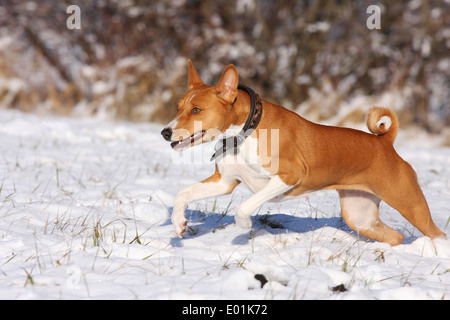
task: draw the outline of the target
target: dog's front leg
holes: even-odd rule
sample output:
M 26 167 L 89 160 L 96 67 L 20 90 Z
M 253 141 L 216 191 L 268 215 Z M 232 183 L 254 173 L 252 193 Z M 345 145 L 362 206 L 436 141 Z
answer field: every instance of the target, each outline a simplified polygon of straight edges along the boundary
M 293 187 L 284 183 L 277 174 L 275 175 L 264 188 L 259 191 L 252 196 L 244 202 L 239 206 L 238 211 L 235 216 L 235 222 L 240 226 L 246 228 L 251 228 L 252 225 L 251 218 L 250 218 L 252 214 L 259 206 L 275 197 L 284 193 Z
M 231 193 L 235 187 L 239 184 L 239 181 L 235 180 L 229 182 L 223 180 L 219 172 L 217 170 L 214 175 L 201 182 L 188 187 L 179 192 L 175 199 L 173 212 L 171 219 L 177 235 L 181 238 L 186 231 L 187 221 L 185 214 L 185 212 L 190 202 L 223 195 Z

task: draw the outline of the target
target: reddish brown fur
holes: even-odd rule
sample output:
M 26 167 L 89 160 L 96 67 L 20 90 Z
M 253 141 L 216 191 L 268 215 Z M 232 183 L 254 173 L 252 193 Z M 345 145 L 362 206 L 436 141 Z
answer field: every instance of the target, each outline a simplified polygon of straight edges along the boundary
M 263 100 L 263 114 L 259 126 L 251 135 L 257 138 L 261 129 L 279 129 L 278 154 L 268 154 L 273 161 L 278 156 L 279 163 L 278 170 L 270 173 L 279 176 L 284 183 L 292 187 L 285 195 L 294 196 L 321 189 L 340 189 L 341 201 L 343 215 L 349 226 L 369 238 L 395 245 L 402 242 L 403 236 L 398 232 L 386 226 L 378 217 L 378 204 L 381 199 L 397 210 L 412 224 L 428 237 L 433 238 L 446 236 L 433 222 L 426 200 L 418 183 L 416 175 L 412 167 L 397 154 L 392 145 L 398 129 L 397 117 L 391 110 L 382 108 L 372 108 L 369 113 L 367 124 L 373 134 L 351 129 L 315 124 L 282 107 Z M 193 134 L 193 120 L 202 120 L 204 129 L 214 128 L 223 132 L 232 124 L 239 125 L 245 122 L 250 109 L 250 102 L 247 93 L 237 90 L 237 72 L 233 65 L 227 66 L 217 87 L 204 85 L 189 60 L 189 90 L 179 104 L 177 128 L 187 129 Z M 361 229 L 352 221 L 365 214 L 374 222 Z M 392 122 L 389 129 L 383 123 L 377 127 L 377 123 L 382 116 L 388 116 Z M 215 174 L 203 182 L 220 181 L 221 175 L 216 168 Z M 204 110 L 198 115 L 183 110 L 199 106 Z M 270 148 L 270 135 L 267 150 L 257 149 L 260 155 L 266 155 Z M 372 212 L 366 213 L 357 210 L 369 206 Z M 232 191 L 239 181 L 234 181 L 227 192 Z M 363 190 L 362 194 L 344 190 Z M 263 165 L 270 171 L 270 163 Z M 203 141 L 213 138 L 208 136 Z

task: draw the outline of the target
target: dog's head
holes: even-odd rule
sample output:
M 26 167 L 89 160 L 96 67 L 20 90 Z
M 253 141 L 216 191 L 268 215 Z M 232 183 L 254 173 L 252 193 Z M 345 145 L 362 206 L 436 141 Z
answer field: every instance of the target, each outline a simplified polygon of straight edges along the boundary
M 234 65 L 229 65 L 224 71 L 217 86 L 209 86 L 203 83 L 203 82 L 194 68 L 190 60 L 188 60 L 189 79 L 188 90 L 184 97 L 178 102 L 177 113 L 176 117 L 160 132 L 166 141 L 170 141 L 173 149 L 179 151 L 186 148 L 212 140 L 224 133 L 231 123 L 230 112 L 238 93 L 237 89 L 238 83 L 238 74 Z

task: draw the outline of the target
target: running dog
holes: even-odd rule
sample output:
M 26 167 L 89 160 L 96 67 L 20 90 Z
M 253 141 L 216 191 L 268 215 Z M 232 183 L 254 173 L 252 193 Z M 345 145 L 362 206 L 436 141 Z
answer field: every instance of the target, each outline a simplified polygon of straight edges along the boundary
M 180 150 L 219 138 L 219 143 L 213 158 L 216 163 L 214 175 L 181 191 L 175 198 L 172 220 L 176 233 L 180 238 L 185 233 L 187 224 L 185 212 L 190 202 L 231 193 L 242 181 L 254 194 L 240 205 L 235 216 L 235 221 L 240 227 L 251 228 L 251 214 L 265 202 L 285 200 L 303 196 L 307 193 L 323 189 L 335 189 L 339 192 L 342 216 L 348 226 L 367 238 L 395 245 L 402 243 L 404 236 L 382 222 L 379 217 L 379 206 L 381 199 L 397 210 L 414 226 L 429 238 L 446 237 L 433 221 L 425 197 L 419 185 L 415 170 L 396 153 L 393 145 L 398 129 L 397 116 L 390 109 L 374 107 L 368 113 L 367 127 L 372 134 L 348 128 L 326 126 L 310 122 L 297 114 L 282 107 L 263 100 L 248 87 L 239 85 L 237 69 L 231 64 L 224 71 L 217 86 L 205 85 L 189 60 L 189 82 L 187 94 L 179 101 L 177 115 L 161 132 L 164 139 L 170 142 L 173 149 Z

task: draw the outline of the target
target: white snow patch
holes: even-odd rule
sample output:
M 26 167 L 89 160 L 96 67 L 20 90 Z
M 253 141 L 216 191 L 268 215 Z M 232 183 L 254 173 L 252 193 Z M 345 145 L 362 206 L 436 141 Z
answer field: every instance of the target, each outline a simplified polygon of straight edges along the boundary
M 169 219 L 176 194 L 185 187 L 205 178 L 214 172 L 214 164 L 209 162 L 193 164 L 176 164 L 171 160 L 174 153 L 160 135 L 161 125 L 118 122 L 105 122 L 95 119 L 44 117 L 1 109 L 0 114 L 0 254 L 0 299 L 347 299 L 450 299 L 450 241 L 443 239 L 431 240 L 423 236 L 394 210 L 385 204 L 381 206 L 381 219 L 405 235 L 405 243 L 395 247 L 361 238 L 349 229 L 341 219 L 338 196 L 332 191 L 319 192 L 300 200 L 264 204 L 253 219 L 252 231 L 239 228 L 234 222 L 235 209 L 251 194 L 244 186 L 239 186 L 232 195 L 195 202 L 187 209 L 188 230 L 184 239 L 177 239 Z M 415 169 L 437 225 L 448 234 L 450 230 L 450 149 L 429 147 L 424 138 L 419 140 L 408 139 L 408 144 L 398 143 L 397 150 Z M 268 281 L 264 286 L 254 277 L 262 274 Z M 348 291 L 336 292 L 332 289 L 341 285 Z

